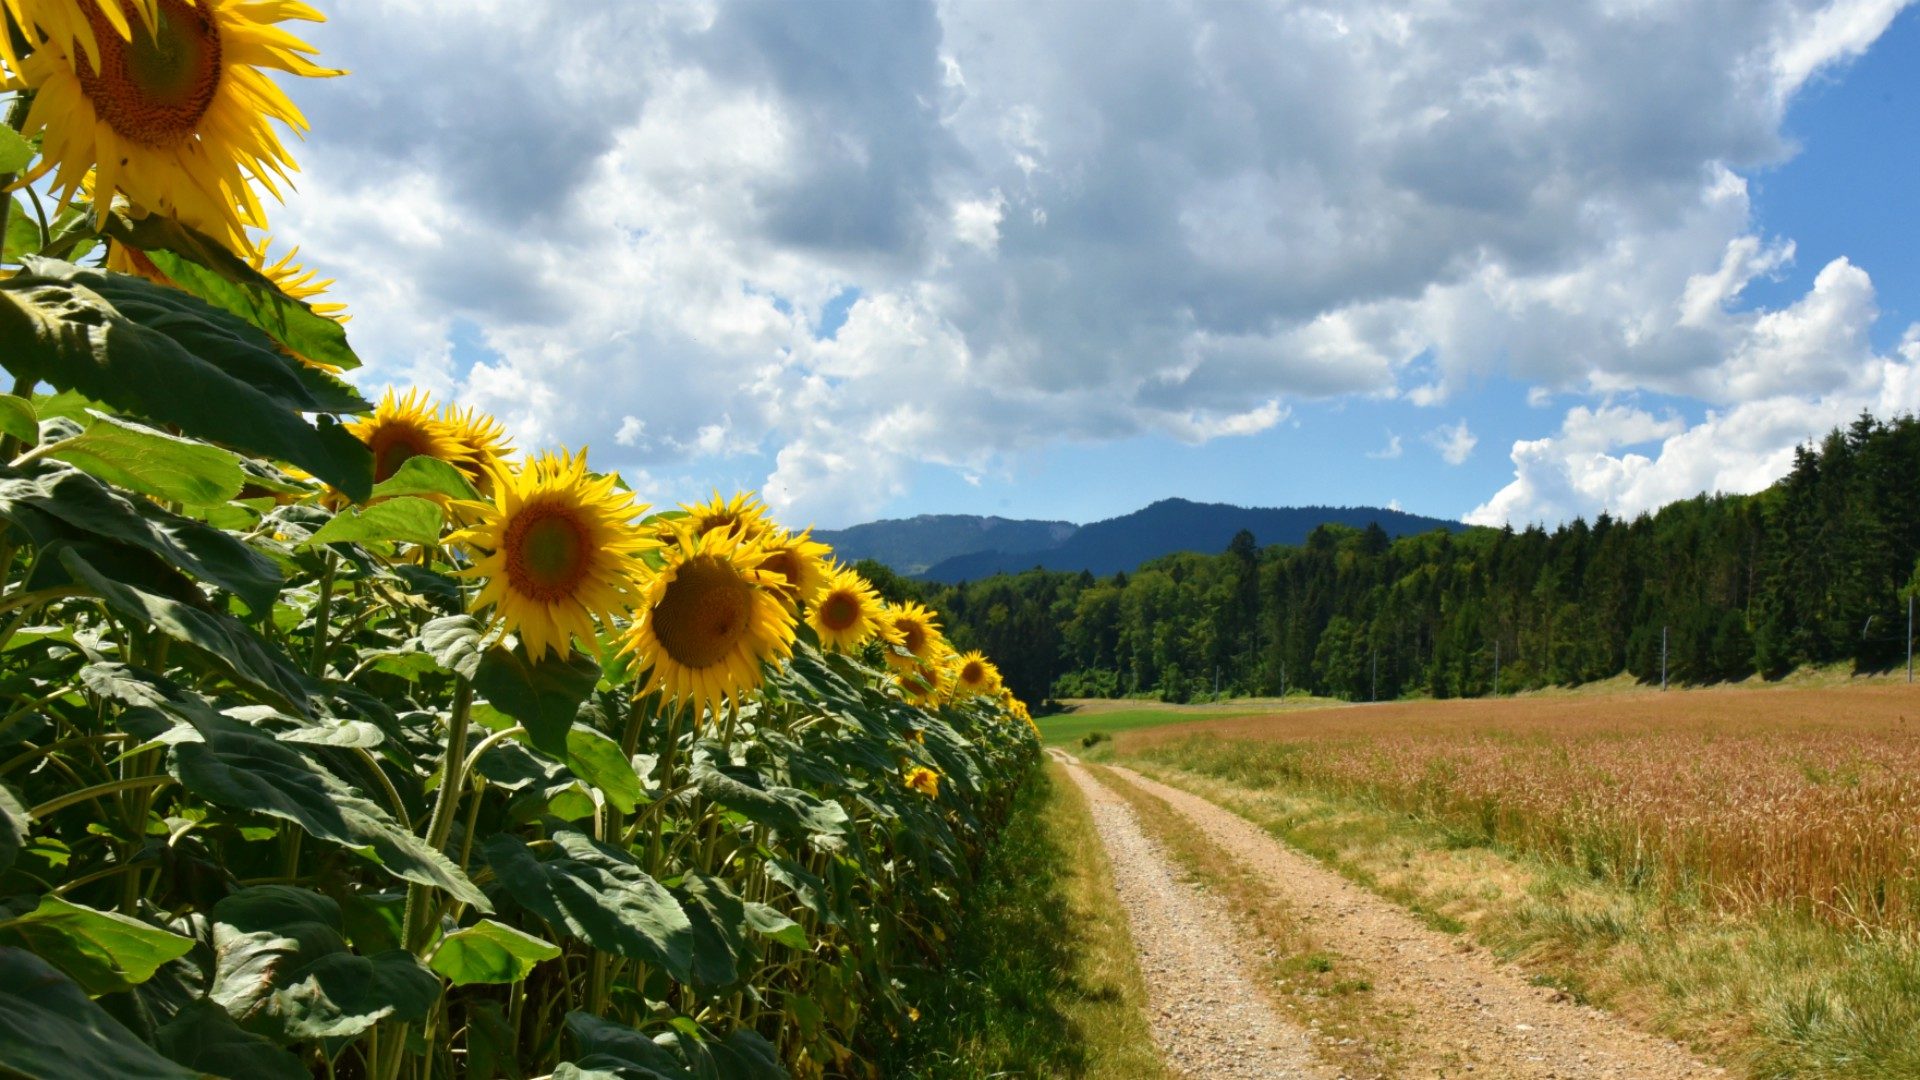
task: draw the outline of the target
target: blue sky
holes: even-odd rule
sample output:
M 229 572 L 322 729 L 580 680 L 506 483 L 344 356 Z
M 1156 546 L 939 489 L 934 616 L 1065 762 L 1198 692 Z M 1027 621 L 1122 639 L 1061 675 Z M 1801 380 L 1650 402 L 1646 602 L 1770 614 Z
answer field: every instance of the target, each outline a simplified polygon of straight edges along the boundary
M 713 488 L 759 488 L 787 521 L 831 526 L 931 511 L 1095 520 L 1171 495 L 1248 504 L 1376 504 L 1490 523 L 1642 511 L 1703 489 L 1754 490 L 1778 475 L 1795 444 L 1867 407 L 1886 414 L 1920 407 L 1920 267 L 1912 177 L 1920 174 L 1920 18 L 1900 0 L 1755 0 L 1736 19 L 1714 4 L 1288 4 L 755 3 L 345 6 L 309 36 L 352 76 L 292 88 L 315 126 L 278 233 L 339 282 L 369 386 L 416 384 L 499 413 L 527 446 L 585 443 L 657 503 L 689 500 Z

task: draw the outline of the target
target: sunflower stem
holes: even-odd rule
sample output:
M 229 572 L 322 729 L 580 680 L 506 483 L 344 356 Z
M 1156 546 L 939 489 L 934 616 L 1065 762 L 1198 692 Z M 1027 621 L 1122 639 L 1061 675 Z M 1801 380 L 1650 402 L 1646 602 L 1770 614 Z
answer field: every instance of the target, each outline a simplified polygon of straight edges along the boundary
M 316 677 L 323 676 L 327 648 L 328 630 L 338 557 L 330 550 L 325 555 L 319 598 L 315 610 L 315 623 L 309 672 Z

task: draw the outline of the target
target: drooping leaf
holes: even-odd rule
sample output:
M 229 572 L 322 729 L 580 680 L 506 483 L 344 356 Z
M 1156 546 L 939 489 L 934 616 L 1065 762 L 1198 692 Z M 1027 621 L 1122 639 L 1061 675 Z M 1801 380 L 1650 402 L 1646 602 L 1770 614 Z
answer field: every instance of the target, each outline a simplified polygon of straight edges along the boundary
M 440 496 L 462 500 L 478 500 L 481 496 L 460 470 L 447 462 L 420 453 L 405 460 L 392 476 L 376 485 L 373 491 L 374 498 L 405 496 Z
M 185 290 L 251 323 L 303 357 L 347 371 L 359 367 L 361 362 L 348 345 L 344 327 L 337 321 L 317 313 L 307 304 L 285 295 L 273 282 L 253 266 L 229 252 L 224 245 L 168 216 L 152 215 L 138 219 L 116 212 L 110 216 L 107 234 L 144 252 L 160 271 Z
M 0 434 L 9 435 L 30 446 L 37 442 L 39 435 L 39 419 L 31 401 L 17 395 L 0 395 Z
M 238 496 L 246 477 L 232 451 L 98 414 L 84 433 L 61 441 L 47 455 L 74 465 L 99 479 L 160 499 L 195 506 L 218 505 Z
M 691 1026 L 671 1029 L 652 1036 L 578 1010 L 566 1015 L 567 1030 L 580 1050 L 580 1057 L 553 1073 L 555 1080 L 613 1077 L 625 1080 L 787 1080 L 789 1074 L 781 1064 L 778 1050 L 755 1032 L 739 1027 L 719 1041 L 690 1037 Z
M 567 736 L 581 705 L 599 681 L 599 666 L 593 659 L 576 650 L 563 660 L 550 654 L 538 661 L 532 660 L 523 645 L 510 651 L 499 646 L 486 650 L 474 677 L 475 688 L 490 704 L 527 728 L 532 745 L 555 758 L 565 759 L 568 753 Z
M 672 895 L 624 852 L 567 827 L 553 832 L 554 851 L 539 857 L 518 837 L 505 832 L 487 839 L 485 852 L 498 880 L 515 901 L 550 924 L 602 951 L 647 961 L 683 981 L 688 979 L 694 941 L 690 921 Z
M 281 355 L 271 339 L 241 321 L 186 294 L 139 279 L 37 258 L 28 260 L 30 272 L 0 282 L 0 337 L 10 344 L 0 362 L 16 374 L 80 393 L 125 412 L 180 429 L 183 433 L 293 463 L 359 501 L 371 493 L 373 464 L 368 449 L 331 418 L 311 424 L 303 414 L 360 411 L 366 404 L 345 393 L 315 394 L 298 371 L 299 362 Z
M 700 762 L 693 768 L 693 779 L 703 795 L 759 824 L 779 830 L 796 838 L 809 835 L 819 839 L 835 840 L 844 835 L 848 819 L 842 805 L 799 789 L 766 784 L 758 777 L 744 771 L 723 771 L 706 762 Z
M 214 924 L 215 974 L 209 997 L 248 1030 L 286 1041 L 354 1036 L 384 1019 L 411 1020 L 423 1018 L 441 995 L 440 980 L 406 950 L 391 950 L 365 958 L 348 950 L 338 904 L 322 894 L 288 885 L 262 885 L 239 890 L 217 903 L 210 914 Z
M 690 872 L 671 890 L 688 916 L 693 928 L 695 941 L 692 965 L 693 985 L 711 991 L 731 989 L 754 954 L 746 938 L 747 918 L 743 902 L 721 879 L 696 872 Z
M 196 647 L 214 667 L 275 705 L 306 715 L 313 682 L 290 663 L 288 659 L 230 615 L 198 608 L 108 579 L 71 548 L 60 552 L 60 564 L 97 594 L 120 617 L 153 627 L 174 640 Z
M 30 819 L 26 807 L 18 798 L 13 789 L 4 783 L 0 783 L 0 874 L 10 868 L 27 840 Z
M 0 514 L 11 516 L 15 507 L 28 506 L 75 529 L 145 550 L 204 581 L 231 590 L 256 612 L 270 608 L 284 581 L 271 560 L 225 532 L 168 511 L 145 500 L 126 497 L 79 470 L 51 467 L 26 475 L 0 476 Z
M 132 728 L 146 709 L 190 726 L 200 738 L 171 740 L 169 770 L 188 791 L 227 809 L 259 813 L 292 822 L 314 836 L 364 852 L 396 877 L 439 888 L 482 911 L 492 910 L 484 896 L 450 860 L 295 745 L 277 740 L 268 734 L 212 710 L 207 704 L 151 675 L 116 664 L 94 664 L 83 670 L 80 678 L 94 693 L 130 706 L 121 722 Z
M 33 1078 L 95 1077 L 140 1077 L 146 1080 L 202 1080 L 201 1074 L 162 1057 L 94 1002 L 71 980 L 40 958 L 22 949 L 0 947 L 0 1071 Z
M 400 542 L 421 545 L 433 545 L 439 538 L 445 515 L 441 507 L 426 499 L 411 497 L 397 497 L 365 507 L 346 508 L 304 542 L 308 545 L 347 543 L 374 544 Z
M 11 127 L 7 127 L 0 135 L 0 174 L 10 174 L 22 171 L 33 159 L 36 152 L 32 143 Z M 23 213 L 25 208 L 15 207 L 15 214 Z M 11 181 L 12 177 L 8 175 L 7 180 Z
M 37 220 L 19 196 L 8 196 L 13 204 L 7 221 L 3 244 L 0 248 L 0 259 L 10 263 L 18 263 L 24 256 L 40 252 L 43 239 Z M 9 127 L 5 134 L 0 134 L 0 143 L 6 142 L 7 135 L 18 136 Z
M 807 949 L 808 943 L 804 929 L 796 922 L 769 905 L 758 902 L 750 901 L 745 904 L 745 917 L 747 925 L 756 932 L 769 939 L 796 950 Z
M 569 730 L 566 737 L 568 767 L 573 774 L 602 792 L 608 801 L 623 814 L 631 814 L 643 796 L 642 783 L 619 744 L 600 732 L 577 725 Z
M 185 1006 L 156 1031 L 156 1048 L 173 1060 L 208 1075 L 244 1080 L 310 1080 L 311 1074 L 298 1058 L 266 1037 L 243 1030 L 221 1006 L 207 999 L 196 999 Z
M 186 954 L 193 946 L 193 940 L 115 912 L 98 911 L 47 894 L 33 911 L 0 924 L 0 943 L 27 948 L 62 969 L 92 995 L 124 991 L 149 979 L 161 965 Z
M 481 662 L 483 629 L 480 623 L 470 615 L 454 615 L 431 620 L 422 627 L 420 635 L 421 644 L 443 668 L 470 679 L 474 678 Z
M 560 956 L 561 949 L 551 943 L 495 921 L 483 919 L 476 924 L 445 935 L 429 960 L 429 967 L 447 977 L 454 985 L 514 983 L 526 978 L 536 964 Z

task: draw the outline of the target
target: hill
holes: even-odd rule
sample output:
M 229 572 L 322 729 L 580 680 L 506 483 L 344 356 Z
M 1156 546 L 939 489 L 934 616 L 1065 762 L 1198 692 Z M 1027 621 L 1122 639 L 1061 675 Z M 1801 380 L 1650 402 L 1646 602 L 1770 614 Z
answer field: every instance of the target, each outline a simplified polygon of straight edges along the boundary
M 1179 551 L 1219 553 L 1241 529 L 1252 533 L 1259 545 L 1301 545 L 1316 526 L 1331 523 L 1363 528 L 1376 522 L 1392 538 L 1439 530 L 1462 531 L 1461 523 L 1379 508 L 1318 506 L 1273 508 L 1251 508 L 1173 498 L 1161 500 L 1131 514 L 1082 526 L 1051 547 L 981 549 L 935 561 L 915 576 L 943 583 L 955 583 L 1040 567 L 1048 570 L 1089 571 L 1100 577 L 1131 570 L 1152 559 Z
M 1080 526 L 1064 521 L 1022 520 L 982 516 L 942 514 L 867 523 L 839 530 L 816 530 L 815 537 L 833 547 L 838 557 L 850 562 L 872 558 L 907 576 L 921 576 L 934 565 L 953 558 L 983 551 L 1031 552 L 1054 548 L 1074 534 Z

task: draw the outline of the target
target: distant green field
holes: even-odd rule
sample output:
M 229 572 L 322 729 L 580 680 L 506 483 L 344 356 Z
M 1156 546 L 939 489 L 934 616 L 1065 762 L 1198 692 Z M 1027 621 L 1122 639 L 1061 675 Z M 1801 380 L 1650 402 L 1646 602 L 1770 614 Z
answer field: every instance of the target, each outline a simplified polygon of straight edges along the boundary
M 1137 709 L 1119 709 L 1086 713 L 1071 712 L 1035 718 L 1044 740 L 1049 745 L 1076 743 L 1089 732 L 1099 731 L 1110 735 L 1123 731 L 1201 720 L 1213 720 L 1261 714 L 1269 710 L 1228 711 L 1215 709 L 1201 710 L 1190 708 L 1144 707 Z

